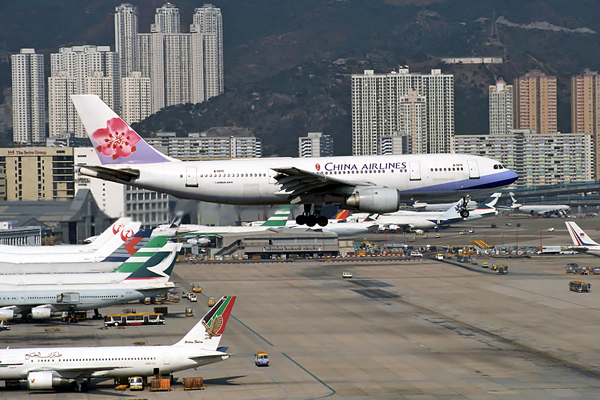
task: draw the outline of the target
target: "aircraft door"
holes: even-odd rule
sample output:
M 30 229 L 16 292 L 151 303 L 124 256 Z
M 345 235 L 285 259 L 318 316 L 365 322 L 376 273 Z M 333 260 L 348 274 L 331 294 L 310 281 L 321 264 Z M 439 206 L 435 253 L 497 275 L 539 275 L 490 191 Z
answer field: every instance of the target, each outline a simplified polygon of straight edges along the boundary
M 475 160 L 467 160 L 469 171 L 469 178 L 472 179 L 478 179 L 480 178 L 480 174 L 477 161 Z
M 185 186 L 188 187 L 198 187 L 198 184 L 196 167 L 186 167 L 186 181 Z
M 164 356 L 163 361 L 164 365 L 170 365 L 170 354 L 168 353 L 164 353 Z
M 410 162 L 409 164 L 410 176 L 410 180 L 413 181 L 417 180 L 421 180 L 420 168 L 420 164 L 417 162 Z

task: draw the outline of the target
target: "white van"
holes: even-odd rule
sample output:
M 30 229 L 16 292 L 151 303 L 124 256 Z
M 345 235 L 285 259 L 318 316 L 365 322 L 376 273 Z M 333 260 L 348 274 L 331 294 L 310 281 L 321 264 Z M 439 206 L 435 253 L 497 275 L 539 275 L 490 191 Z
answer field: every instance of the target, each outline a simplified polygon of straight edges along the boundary
M 410 256 L 411 257 L 418 257 L 422 258 L 423 257 L 422 253 L 421 253 L 418 251 L 411 251 Z

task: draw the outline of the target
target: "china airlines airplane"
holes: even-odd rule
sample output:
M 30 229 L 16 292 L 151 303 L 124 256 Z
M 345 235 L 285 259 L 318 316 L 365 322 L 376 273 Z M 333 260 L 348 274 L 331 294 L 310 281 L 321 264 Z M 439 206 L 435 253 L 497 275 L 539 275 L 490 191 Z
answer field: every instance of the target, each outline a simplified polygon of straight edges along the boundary
M 151 147 L 96 95 L 73 95 L 72 100 L 103 165 L 81 165 L 78 171 L 83 175 L 166 193 L 179 197 L 217 203 L 247 205 L 288 204 L 304 204 L 304 213 L 296 217 L 297 224 L 326 226 L 329 220 L 320 214 L 323 204 L 338 204 L 340 208 L 375 213 L 386 213 L 398 211 L 401 200 L 420 199 L 456 198 L 477 195 L 513 183 L 519 176 L 498 161 L 478 156 L 459 154 L 437 154 L 295 158 L 240 159 L 207 161 L 181 161 L 168 157 Z M 465 207 L 463 218 L 469 215 Z
M 170 374 L 174 372 L 198 367 L 228 359 L 229 355 L 218 348 L 236 298 L 235 296 L 223 296 L 191 330 L 178 342 L 170 346 L 119 346 L 16 348 L 0 350 L 0 380 L 4 380 L 8 387 L 17 387 L 21 380 L 27 380 L 28 388 L 34 390 L 49 390 L 59 385 L 71 383 L 73 389 L 77 391 L 87 391 L 92 378 L 105 378 L 140 376 L 144 377 Z

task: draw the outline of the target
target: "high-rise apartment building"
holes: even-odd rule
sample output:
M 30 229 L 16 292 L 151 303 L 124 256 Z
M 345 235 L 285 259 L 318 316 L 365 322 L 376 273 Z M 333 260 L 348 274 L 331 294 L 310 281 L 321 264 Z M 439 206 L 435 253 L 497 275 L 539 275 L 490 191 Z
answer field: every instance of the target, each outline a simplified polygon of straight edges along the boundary
M 202 48 L 195 51 L 202 53 L 202 62 L 204 81 L 204 98 L 207 99 L 222 94 L 224 90 L 223 51 L 223 38 L 222 15 L 220 9 L 211 4 L 205 4 L 203 7 L 195 9 L 195 13 L 193 17 L 193 24 L 190 29 L 194 38 L 193 32 L 199 34 L 198 38 L 202 40 Z M 193 64 L 196 65 L 196 59 Z
M 90 93 L 99 95 L 106 104 L 118 113 L 120 112 L 120 72 L 118 54 L 111 51 L 109 46 L 98 46 L 86 45 L 59 49 L 59 53 L 51 54 L 51 76 L 48 80 L 49 114 L 49 136 L 52 137 L 72 133 L 77 137 L 86 137 L 83 127 L 70 98 L 71 94 L 83 94 Z
M 151 101 L 151 78 L 142 76 L 140 71 L 133 71 L 130 76 L 121 78 L 122 102 L 122 117 L 124 121 L 130 124 L 140 121 L 144 119 L 152 114 Z
M 11 55 L 12 82 L 13 122 L 13 142 L 22 144 L 29 143 L 41 143 L 45 141 L 45 94 L 44 63 L 43 54 L 36 54 L 34 49 L 23 48 L 19 54 Z
M 363 75 L 352 75 L 352 117 L 353 155 L 382 154 L 381 137 L 406 136 L 409 141 L 417 141 L 406 146 L 413 152 L 446 153 L 451 151 L 450 143 L 454 133 L 454 81 L 452 75 L 441 74 L 441 70 L 433 69 L 429 75 L 410 73 L 408 69 L 401 69 L 385 74 L 376 74 L 371 70 L 366 70 Z
M 586 69 L 578 75 L 573 76 L 571 80 L 571 128 L 573 132 L 590 134 L 592 137 L 593 153 L 595 157 L 594 162 L 594 180 L 600 180 L 600 76 L 597 71 L 592 71 Z
M 593 173 L 591 139 L 591 135 L 583 134 L 534 134 L 529 130 L 513 130 L 507 134 L 489 135 L 458 135 L 453 138 L 453 149 L 455 153 L 472 154 L 491 158 L 501 162 L 519 174 L 519 179 L 508 188 L 519 187 L 517 188 L 577 182 L 584 182 L 592 180 Z
M 139 57 L 137 56 L 139 51 L 138 26 L 138 18 L 137 7 L 126 3 L 116 7 L 115 18 L 115 51 L 119 57 L 121 77 L 129 77 L 133 71 L 139 71 Z
M 299 157 L 326 157 L 333 156 L 333 139 L 329 135 L 325 135 L 321 132 L 309 132 L 307 136 L 299 138 Z
M 514 100 L 513 86 L 505 83 L 501 77 L 496 83 L 497 84 L 489 87 L 489 133 L 492 135 L 508 135 L 510 130 L 514 129 Z
M 534 131 L 539 134 L 550 134 L 557 133 L 557 82 L 555 76 L 548 76 L 539 70 L 533 70 L 518 78 L 517 85 L 517 124 L 518 129 L 528 129 Z
M 142 78 L 150 78 L 151 92 L 151 109 L 153 113 L 167 106 L 186 103 L 199 103 L 224 92 L 223 67 L 222 21 L 220 9 L 208 4 L 196 9 L 190 29 L 190 33 L 181 33 L 181 26 L 179 9 L 167 2 L 163 7 L 156 9 L 155 21 L 151 26 L 150 33 L 141 33 L 125 30 L 126 25 L 137 26 L 137 13 L 132 5 L 124 4 L 116 8 L 115 22 L 116 38 L 125 43 L 134 43 L 130 46 L 137 46 L 136 58 L 132 64 L 141 74 Z M 123 98 L 123 102 L 136 102 L 135 98 Z M 126 24 L 120 21 L 128 21 L 129 18 L 135 19 L 135 23 Z M 121 59 L 127 61 L 127 56 L 121 55 Z M 127 35 L 128 39 L 118 39 Z M 124 103 L 123 109 L 129 107 Z M 130 36 L 135 35 L 136 41 Z M 125 50 L 127 46 L 120 46 Z M 130 71 L 127 77 L 132 76 Z

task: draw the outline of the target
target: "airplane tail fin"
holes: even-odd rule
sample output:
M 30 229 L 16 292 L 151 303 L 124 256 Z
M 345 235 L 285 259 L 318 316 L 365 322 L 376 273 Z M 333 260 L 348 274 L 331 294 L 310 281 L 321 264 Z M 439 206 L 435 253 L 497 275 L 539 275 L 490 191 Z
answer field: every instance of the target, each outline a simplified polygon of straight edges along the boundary
M 291 210 L 291 205 L 286 205 L 277 209 L 273 215 L 264 222 L 261 226 L 281 227 L 285 226 L 289 217 Z
M 142 222 L 132 221 L 124 226 L 119 232 L 119 233 L 115 235 L 106 243 L 93 252 L 94 255 L 105 258 L 105 260 L 110 256 L 121 248 L 131 239 L 138 233 Z M 140 235 L 144 235 L 141 232 Z
M 183 245 L 182 243 L 174 243 L 170 242 L 165 244 L 160 250 L 155 252 L 122 282 L 129 282 L 135 280 L 152 280 L 156 282 L 167 282 L 171 276 L 178 255 Z
M 460 213 L 465 208 L 463 204 L 463 199 L 461 198 L 442 214 L 440 216 L 438 220 L 443 221 L 462 220 Z
M 129 217 L 121 217 L 99 235 L 96 238 L 89 246 L 94 246 L 89 248 L 99 248 L 106 243 L 115 236 L 128 224 L 132 222 L 132 219 Z
M 566 225 L 573 242 L 575 246 L 587 247 L 592 246 L 600 246 L 598 243 L 593 240 L 574 222 L 569 221 L 565 221 Z
M 183 219 L 184 213 L 183 211 L 178 211 L 180 212 L 177 212 L 170 225 L 169 224 L 169 228 L 175 228 L 180 227 Z
M 201 349 L 216 351 L 223 333 L 237 296 L 223 296 L 203 317 L 182 339 L 172 346 L 189 346 L 192 354 L 192 349 L 198 345 Z
M 518 208 L 520 205 L 515 197 L 513 192 L 509 192 L 509 197 L 510 195 L 512 203 L 511 206 L 513 208 Z
M 177 161 L 159 152 L 149 145 L 126 123 L 96 95 L 71 95 L 72 100 L 102 164 L 132 164 Z
M 493 193 L 488 199 L 483 202 L 484 206 L 484 207 L 481 208 L 495 208 L 495 206 L 498 200 L 501 196 L 501 193 L 497 192 L 498 193 Z
M 334 219 L 339 220 L 347 219 L 348 216 L 350 211 L 348 210 L 340 210 L 336 215 L 334 218 Z
M 104 260 L 106 262 L 124 262 L 150 241 L 152 229 L 144 229 L 136 231 L 133 236 L 120 238 L 125 240 L 120 246 L 112 251 Z
M 157 252 L 161 250 L 167 243 L 169 238 L 166 236 L 157 236 L 149 238 L 151 239 L 112 272 L 118 273 L 131 273 L 135 271 L 153 256 Z

